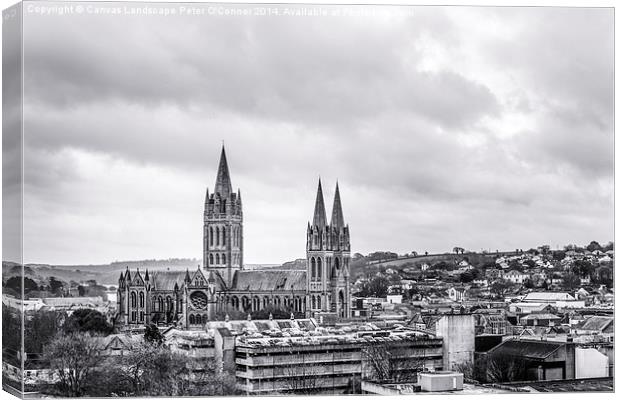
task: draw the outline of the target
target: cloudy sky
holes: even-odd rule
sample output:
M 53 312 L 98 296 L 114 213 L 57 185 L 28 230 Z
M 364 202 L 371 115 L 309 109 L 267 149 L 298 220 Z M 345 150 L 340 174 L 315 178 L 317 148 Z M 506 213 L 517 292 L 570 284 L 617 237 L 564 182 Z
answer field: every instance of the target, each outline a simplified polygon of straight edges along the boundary
M 206 187 L 213 188 L 221 145 L 225 142 L 234 189 L 241 188 L 244 203 L 245 259 L 247 263 L 278 263 L 305 256 L 305 229 L 312 214 L 318 176 L 322 177 L 329 214 L 337 179 L 340 183 L 345 218 L 351 228 L 352 252 L 368 253 L 376 250 L 445 252 L 457 246 L 472 250 L 529 248 L 540 244 L 559 245 L 613 240 L 613 13 L 612 9 L 428 7 L 405 13 L 370 17 L 206 16 L 56 15 L 25 14 L 25 138 L 24 261 L 66 264 L 152 258 L 201 257 L 202 214 Z

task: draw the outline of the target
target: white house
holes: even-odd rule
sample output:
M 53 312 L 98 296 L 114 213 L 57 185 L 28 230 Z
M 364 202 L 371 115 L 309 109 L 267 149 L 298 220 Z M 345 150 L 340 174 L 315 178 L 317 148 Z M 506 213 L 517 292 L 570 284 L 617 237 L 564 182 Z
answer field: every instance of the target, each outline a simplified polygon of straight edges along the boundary
M 512 270 L 504 274 L 504 279 L 516 284 L 522 284 L 529 278 L 529 274 L 517 271 L 518 270 Z
M 448 291 L 448 297 L 453 301 L 457 302 L 461 302 L 466 299 L 467 293 L 468 288 L 464 287 L 458 287 L 452 286 Z

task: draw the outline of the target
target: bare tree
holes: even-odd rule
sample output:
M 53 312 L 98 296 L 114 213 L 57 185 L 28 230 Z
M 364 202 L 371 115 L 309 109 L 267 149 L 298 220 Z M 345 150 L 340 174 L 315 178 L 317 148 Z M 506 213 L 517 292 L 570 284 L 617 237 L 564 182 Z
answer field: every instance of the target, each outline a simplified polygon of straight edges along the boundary
M 417 373 L 423 369 L 424 365 L 424 361 L 423 357 L 413 357 L 396 346 L 383 344 L 377 345 L 373 344 L 362 348 L 362 374 L 363 378 L 377 382 L 405 382 L 417 380 Z
M 527 364 L 524 358 L 518 355 L 497 354 L 495 355 L 490 355 L 487 361 L 487 377 L 490 382 L 510 382 L 524 380 L 526 379 Z
M 66 334 L 59 334 L 52 339 L 49 344 L 44 347 L 43 354 L 43 358 L 50 365 L 50 369 L 54 371 L 58 376 L 59 380 L 57 387 L 61 395 L 69 397 L 75 397 L 83 394 L 86 384 L 98 365 L 102 359 L 99 353 L 100 337 L 80 332 Z
M 280 372 L 285 376 L 284 389 L 287 392 L 291 392 L 297 394 L 313 394 L 320 386 L 320 366 L 308 364 L 302 359 L 301 364 L 290 364 L 280 368 L 274 368 L 274 373 Z

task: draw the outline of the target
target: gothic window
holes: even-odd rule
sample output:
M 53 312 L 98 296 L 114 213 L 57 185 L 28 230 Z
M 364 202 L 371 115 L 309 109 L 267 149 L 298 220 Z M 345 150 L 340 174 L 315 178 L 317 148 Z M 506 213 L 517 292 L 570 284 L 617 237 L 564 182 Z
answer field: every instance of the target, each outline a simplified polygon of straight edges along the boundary
M 139 301 L 140 307 L 144 307 L 144 303 L 145 299 L 144 292 L 140 292 L 139 297 Z
M 209 254 L 209 265 L 213 265 L 214 263 L 213 254 Z
M 140 317 L 139 321 L 140 319 L 140 322 L 143 322 L 144 320 L 144 312 L 142 311 L 141 310 L 139 315 Z
M 197 314 L 195 317 L 196 324 L 202 324 L 202 319 L 200 314 Z
M 209 230 L 209 240 L 210 246 L 213 246 L 213 237 L 214 233 L 213 231 L 213 227 L 210 227 Z
M 191 324 L 195 324 L 195 318 L 193 314 L 192 313 L 189 317 L 189 323 Z
M 173 304 L 172 299 L 168 296 L 166 299 L 166 311 L 168 312 L 172 311 Z
M 216 264 L 219 265 L 220 263 L 220 255 L 218 254 L 216 254 Z
M 317 296 L 317 308 L 320 309 L 321 309 L 321 296 Z
M 224 254 L 222 254 L 222 264 L 226 264 L 226 255 Z
M 311 303 L 312 309 L 315 309 L 316 307 L 316 300 L 315 296 L 312 296 L 312 300 Z
M 137 305 L 137 297 L 135 292 L 132 292 L 131 295 L 131 307 L 134 307 L 134 309 Z
M 190 295 L 190 299 L 192 306 L 196 309 L 203 310 L 207 308 L 208 304 L 208 299 L 207 295 L 203 292 L 198 291 L 200 292 L 194 292 Z
M 153 299 L 152 301 L 152 305 L 151 307 L 152 311 L 158 311 L 157 308 L 157 304 L 156 299 Z
M 220 244 L 220 230 L 218 226 L 216 229 L 216 245 L 219 246 Z
M 137 313 L 136 311 L 132 311 L 131 315 L 131 319 L 134 323 L 136 320 Z
M 160 297 L 158 299 L 158 311 L 163 312 L 164 310 L 164 304 L 163 299 L 164 298 Z
M 314 280 L 316 275 L 316 262 L 313 256 L 311 259 L 311 280 Z
M 339 272 L 340 268 L 339 258 L 337 256 L 334 260 L 335 264 L 335 268 L 336 272 Z
M 222 245 L 226 246 L 227 241 L 226 240 L 226 227 L 222 227 Z
M 317 276 L 318 280 L 320 280 L 322 276 L 322 260 L 319 256 L 319 258 L 317 258 Z

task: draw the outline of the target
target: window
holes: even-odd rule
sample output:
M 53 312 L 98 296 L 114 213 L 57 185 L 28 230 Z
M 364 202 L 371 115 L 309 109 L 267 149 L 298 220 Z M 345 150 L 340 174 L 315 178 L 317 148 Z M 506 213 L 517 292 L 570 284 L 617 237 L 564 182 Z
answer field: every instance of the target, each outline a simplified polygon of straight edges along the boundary
M 321 296 L 317 296 L 317 308 L 320 309 L 321 307 Z
M 222 264 L 226 264 L 226 255 L 224 254 L 222 254 Z
M 135 308 L 137 304 L 137 299 L 136 294 L 137 293 L 133 292 L 131 294 L 131 307 L 133 307 Z
M 193 314 L 189 316 L 189 323 L 191 324 L 195 324 L 195 318 Z
M 137 312 L 136 311 L 132 311 L 131 316 L 131 321 L 134 322 L 136 321 Z
M 139 303 L 141 308 L 145 307 L 144 306 L 145 299 L 144 292 L 140 292 L 139 297 L 139 299 L 140 303 Z
M 213 227 L 209 227 L 209 242 L 210 246 L 213 246 L 213 235 L 214 237 Z
M 209 254 L 209 265 L 213 265 L 214 263 L 213 254 Z
M 319 258 L 317 258 L 317 276 L 318 280 L 320 280 L 322 276 L 322 260 L 319 256 Z
M 222 227 L 222 245 L 226 246 L 227 241 L 226 240 L 226 228 L 224 227 Z
M 313 256 L 311 259 L 311 280 L 314 280 L 316 275 L 316 262 Z
M 220 255 L 218 254 L 216 254 L 216 264 L 219 265 L 220 263 Z
M 142 311 L 140 311 L 140 322 L 143 322 L 144 320 L 144 312 Z
M 216 245 L 219 246 L 220 244 L 220 230 L 218 226 L 216 229 Z
M 195 316 L 195 320 L 196 324 L 201 324 L 202 322 L 201 317 L 202 316 L 198 314 L 198 315 Z

